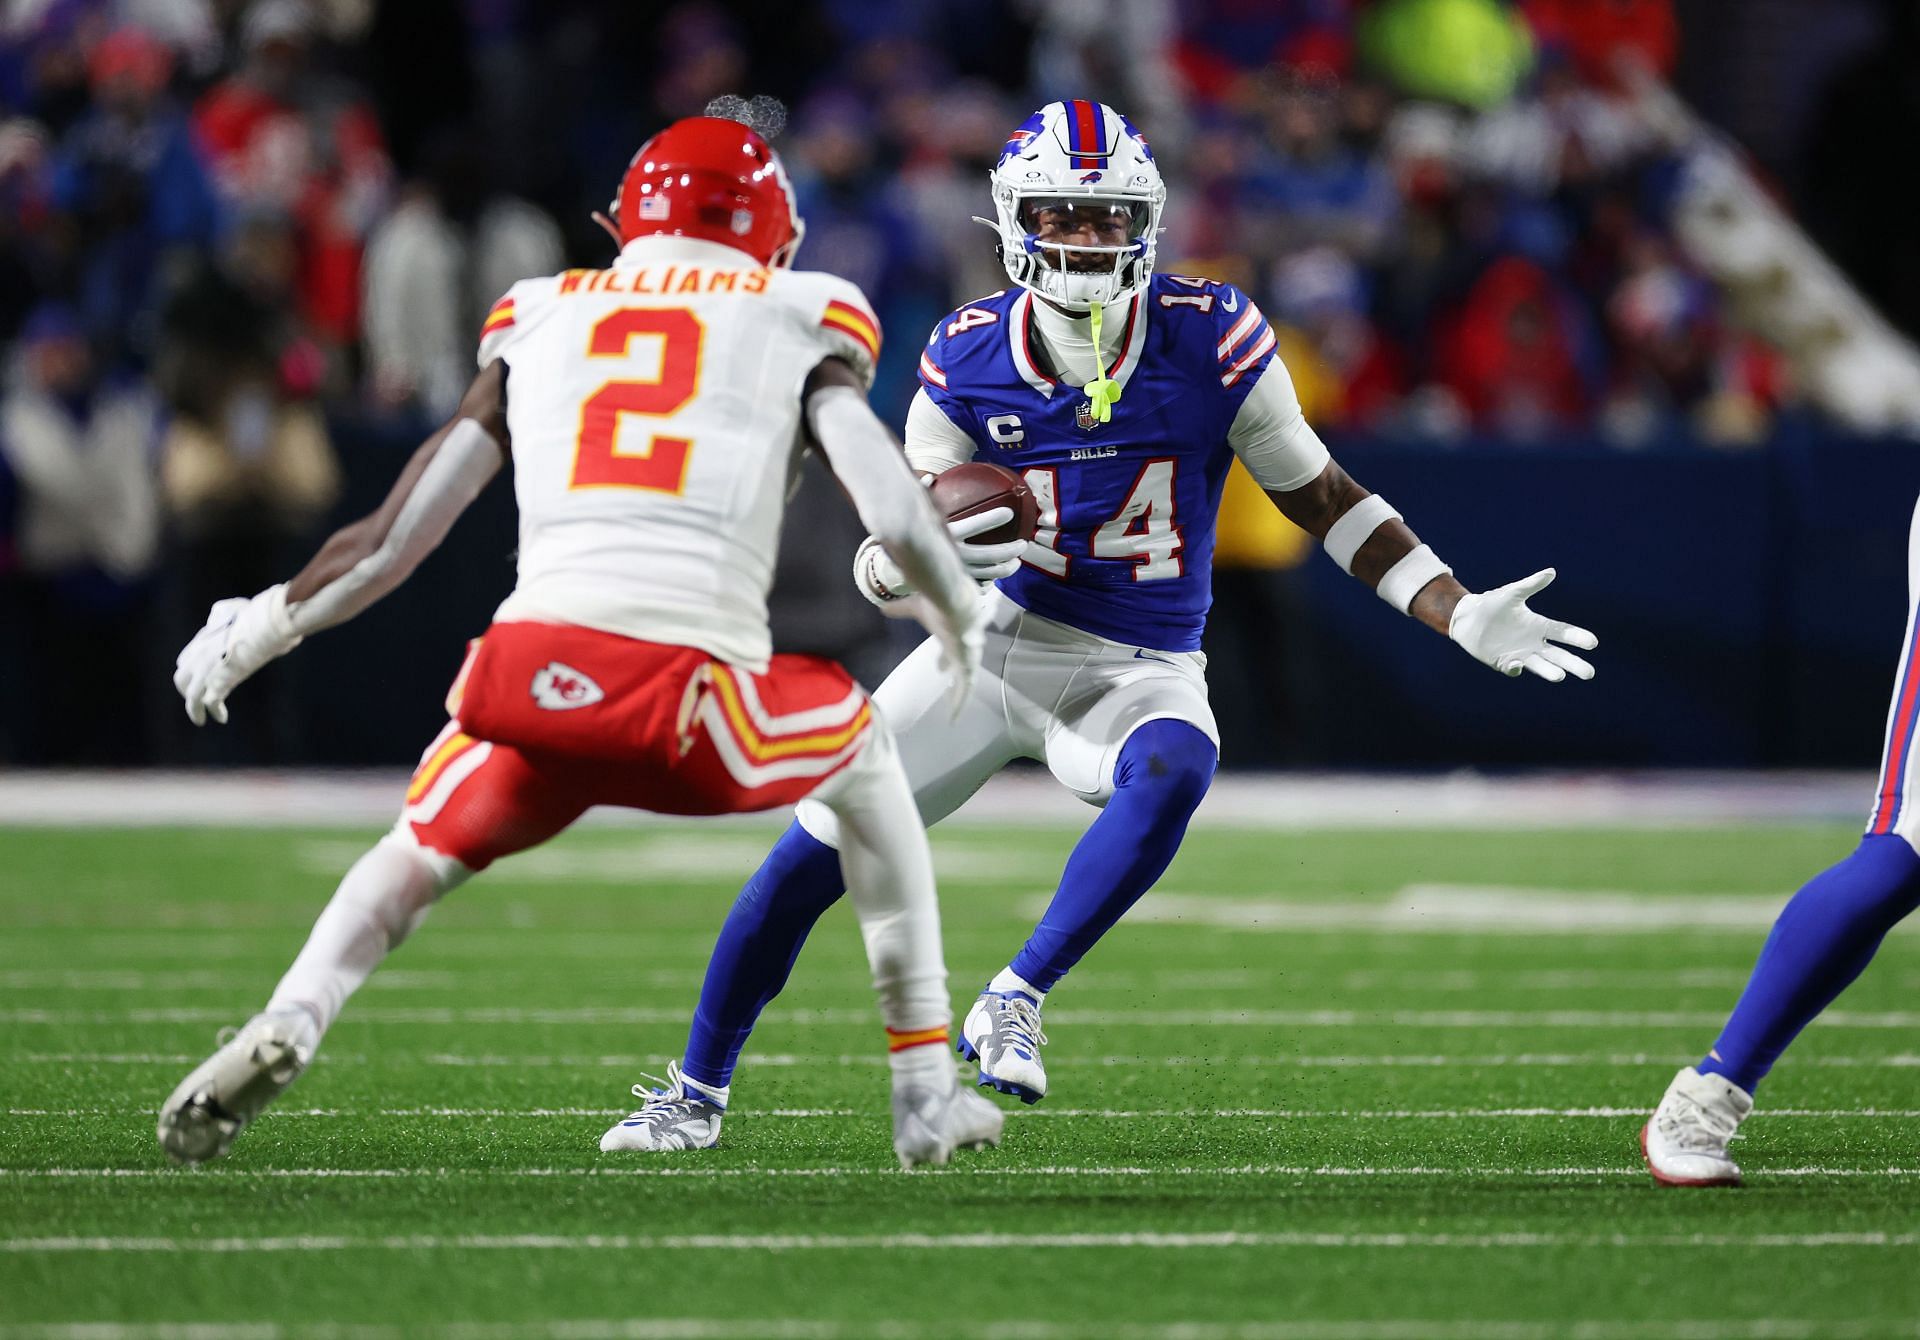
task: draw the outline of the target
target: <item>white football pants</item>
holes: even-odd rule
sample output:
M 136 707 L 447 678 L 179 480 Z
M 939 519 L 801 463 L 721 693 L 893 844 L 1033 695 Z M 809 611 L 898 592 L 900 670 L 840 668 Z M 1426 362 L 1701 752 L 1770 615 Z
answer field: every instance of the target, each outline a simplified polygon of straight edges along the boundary
M 923 823 L 931 826 L 955 811 L 992 776 L 1017 757 L 1043 762 L 1062 785 L 1090 804 L 1103 807 L 1113 792 L 1113 774 L 1121 749 L 1133 731 L 1151 720 L 1170 718 L 1190 723 L 1218 744 L 1218 729 L 1208 702 L 1202 652 L 1165 652 L 1112 642 L 1028 612 L 991 587 L 983 598 L 992 603 L 982 667 L 966 703 L 955 717 L 948 700 L 949 677 L 939 669 L 939 648 L 930 640 L 917 647 L 876 690 L 873 701 L 893 734 Z M 810 834 L 840 849 L 840 826 L 827 808 L 811 797 L 797 807 L 796 816 Z

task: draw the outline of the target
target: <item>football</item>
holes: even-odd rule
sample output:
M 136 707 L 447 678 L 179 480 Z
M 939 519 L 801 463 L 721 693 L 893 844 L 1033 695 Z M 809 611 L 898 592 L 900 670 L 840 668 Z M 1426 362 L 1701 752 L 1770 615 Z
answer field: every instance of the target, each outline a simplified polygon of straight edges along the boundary
M 936 506 L 947 520 L 955 521 L 1003 506 L 1013 509 L 1014 517 L 1004 524 L 973 538 L 981 542 L 996 543 L 1017 539 L 1032 540 L 1037 532 L 1039 516 L 1038 501 L 1023 479 L 1006 468 L 986 462 L 969 462 L 940 473 L 932 482 L 930 489 Z

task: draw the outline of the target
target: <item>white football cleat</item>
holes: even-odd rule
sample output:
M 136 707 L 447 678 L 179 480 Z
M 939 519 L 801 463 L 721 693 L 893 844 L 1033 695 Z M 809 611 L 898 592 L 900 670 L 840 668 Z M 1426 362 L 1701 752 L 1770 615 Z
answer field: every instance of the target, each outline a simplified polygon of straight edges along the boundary
M 894 1148 L 904 1170 L 923 1165 L 946 1166 L 954 1150 L 999 1145 L 1004 1125 L 1004 1114 L 994 1103 L 960 1085 L 956 1075 L 944 1092 L 930 1086 L 914 1084 L 896 1087 L 892 1096 Z
M 1668 1186 L 1739 1186 L 1741 1173 L 1728 1155 L 1729 1144 L 1740 1124 L 1753 1110 L 1752 1096 L 1720 1075 L 1702 1075 L 1691 1066 L 1679 1071 L 1639 1138 L 1643 1154 L 1655 1181 Z
M 958 1049 L 962 1057 L 979 1065 L 979 1085 L 1019 1097 L 1023 1103 L 1034 1104 L 1046 1095 L 1047 1080 L 1039 1049 L 1047 1040 L 1040 1023 L 1040 1007 L 1033 997 L 1022 991 L 996 992 L 989 989 L 980 995 L 966 1016 Z
M 715 1095 L 685 1079 L 677 1061 L 668 1062 L 666 1081 L 647 1076 L 662 1088 L 633 1085 L 632 1093 L 643 1100 L 643 1106 L 606 1132 L 598 1145 L 603 1152 L 663 1152 L 711 1148 L 718 1143 L 725 1109 L 725 1093 Z
M 156 1133 L 163 1150 L 178 1163 L 193 1165 L 225 1156 L 239 1132 L 297 1079 L 311 1061 L 314 1048 L 314 1021 L 303 1011 L 295 1010 L 258 1014 L 241 1027 L 214 1054 L 186 1077 L 167 1099 L 160 1110 Z

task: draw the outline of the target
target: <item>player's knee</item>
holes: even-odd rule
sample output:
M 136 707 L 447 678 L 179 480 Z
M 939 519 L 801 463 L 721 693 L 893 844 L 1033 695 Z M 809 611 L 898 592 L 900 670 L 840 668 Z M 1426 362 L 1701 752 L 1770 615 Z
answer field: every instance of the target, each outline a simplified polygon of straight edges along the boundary
M 1206 734 L 1185 720 L 1161 719 L 1145 723 L 1133 732 L 1121 750 L 1115 772 L 1116 793 L 1123 789 L 1151 791 L 1163 811 L 1178 814 L 1182 820 L 1196 809 L 1206 793 L 1218 764 L 1217 748 Z
M 1872 835 L 1865 836 L 1848 863 L 1864 874 L 1866 884 L 1882 892 L 1878 902 L 1892 923 L 1920 909 L 1920 855 L 1902 834 Z
M 841 768 L 821 783 L 795 807 L 796 827 L 819 843 L 836 851 L 841 844 L 842 813 L 870 806 L 876 793 L 904 783 L 898 749 L 876 710 L 860 750 Z
M 467 881 L 476 871 L 455 854 L 439 850 L 423 841 L 412 825 L 404 818 L 383 837 L 369 855 L 379 853 L 404 866 L 412 873 L 411 885 L 419 889 L 429 903 Z
M 793 915 L 815 918 L 840 897 L 845 890 L 837 851 L 816 839 L 797 822 L 791 825 L 743 888 L 735 904 L 735 915 L 768 917 Z

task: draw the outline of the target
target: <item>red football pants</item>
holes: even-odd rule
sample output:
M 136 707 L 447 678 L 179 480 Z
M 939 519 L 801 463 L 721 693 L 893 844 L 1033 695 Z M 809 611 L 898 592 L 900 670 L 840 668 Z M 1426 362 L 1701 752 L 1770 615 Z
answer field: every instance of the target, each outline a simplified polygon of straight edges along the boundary
M 796 804 L 851 760 L 866 741 L 873 714 L 864 692 L 839 665 L 817 658 L 779 654 L 763 675 L 728 665 L 697 649 L 652 643 L 570 625 L 513 622 L 496 624 L 474 644 L 447 700 L 452 720 L 427 749 L 408 789 L 403 817 L 421 843 L 475 870 L 553 837 L 593 805 L 608 804 L 683 816 L 746 812 Z

